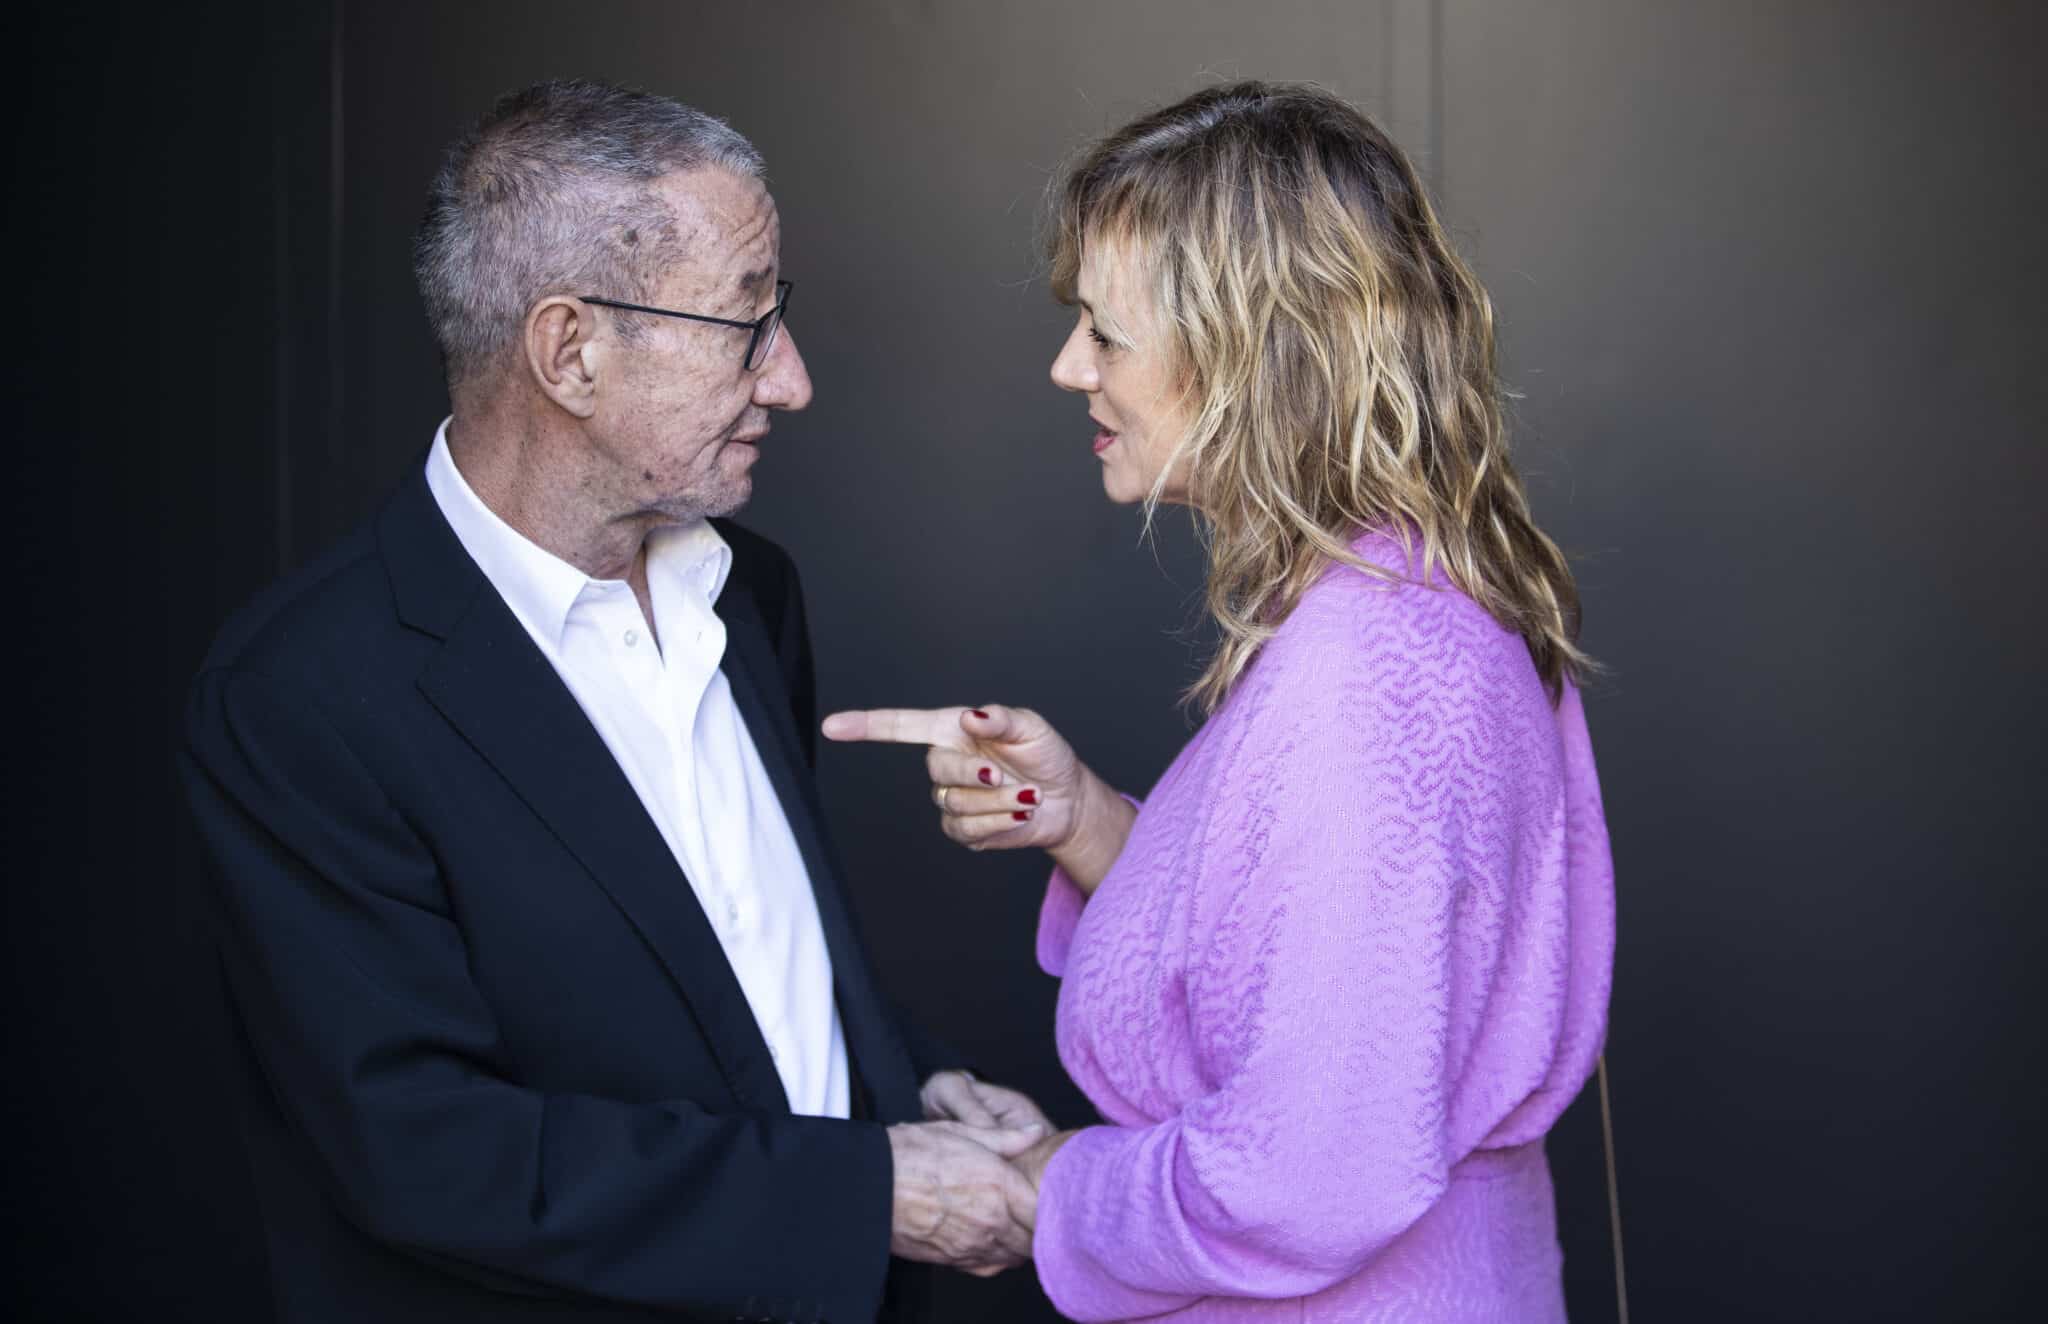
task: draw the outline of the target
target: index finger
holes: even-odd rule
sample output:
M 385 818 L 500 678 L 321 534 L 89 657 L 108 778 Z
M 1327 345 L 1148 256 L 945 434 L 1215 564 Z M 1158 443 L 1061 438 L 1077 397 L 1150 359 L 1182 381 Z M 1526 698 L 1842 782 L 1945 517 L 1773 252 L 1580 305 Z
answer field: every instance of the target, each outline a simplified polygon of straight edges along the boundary
M 966 748 L 966 738 L 959 721 L 964 708 L 954 708 L 927 710 L 901 709 L 851 710 L 833 713 L 824 720 L 821 731 L 832 740 L 937 745 L 958 749 Z

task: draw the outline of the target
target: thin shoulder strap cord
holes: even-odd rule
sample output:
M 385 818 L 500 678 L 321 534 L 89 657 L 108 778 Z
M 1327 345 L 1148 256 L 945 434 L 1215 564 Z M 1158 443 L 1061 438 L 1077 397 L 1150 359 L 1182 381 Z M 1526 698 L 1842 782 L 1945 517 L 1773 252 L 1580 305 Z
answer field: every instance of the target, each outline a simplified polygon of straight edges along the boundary
M 1622 1224 L 1620 1211 L 1612 1114 L 1607 1069 L 1603 1053 L 1597 1060 L 1596 1071 L 1599 1091 L 1612 1241 L 1613 1247 L 1619 1324 L 1628 1324 L 1629 1314 L 1624 1265 Z

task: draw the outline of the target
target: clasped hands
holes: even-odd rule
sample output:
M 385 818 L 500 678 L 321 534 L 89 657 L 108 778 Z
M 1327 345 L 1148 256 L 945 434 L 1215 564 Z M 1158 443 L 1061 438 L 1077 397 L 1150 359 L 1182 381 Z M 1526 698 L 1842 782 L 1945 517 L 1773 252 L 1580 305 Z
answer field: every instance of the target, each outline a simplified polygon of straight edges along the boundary
M 1072 1132 L 1056 1132 L 1037 1105 L 1020 1092 L 984 1082 L 961 1070 L 936 1073 L 921 1090 L 926 1122 L 901 1124 L 888 1128 L 895 1172 L 891 1252 L 907 1259 L 943 1264 L 986 1278 L 1030 1259 L 1039 1185 L 1048 1160 Z

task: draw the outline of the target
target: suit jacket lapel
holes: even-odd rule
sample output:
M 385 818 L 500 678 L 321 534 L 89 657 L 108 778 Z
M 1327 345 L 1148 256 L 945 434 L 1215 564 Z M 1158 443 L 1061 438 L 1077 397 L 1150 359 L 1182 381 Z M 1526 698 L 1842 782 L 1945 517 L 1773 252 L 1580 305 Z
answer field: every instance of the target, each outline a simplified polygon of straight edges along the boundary
M 750 1107 L 787 1109 L 787 1099 L 752 1011 L 683 872 L 623 771 L 560 678 L 448 528 L 421 476 L 402 489 L 383 522 L 384 543 L 401 609 L 408 623 L 443 637 L 443 647 L 419 678 L 422 691 L 573 854 L 639 932 L 680 991 L 738 1098 Z
M 715 606 L 728 631 L 723 670 L 798 844 L 812 884 L 833 969 L 842 1026 L 859 1075 L 873 1093 L 878 1117 L 914 1116 L 918 1087 L 906 1048 L 899 1042 L 862 948 L 843 887 L 838 880 L 821 828 L 821 809 L 769 639 L 754 603 L 737 583 L 728 583 Z

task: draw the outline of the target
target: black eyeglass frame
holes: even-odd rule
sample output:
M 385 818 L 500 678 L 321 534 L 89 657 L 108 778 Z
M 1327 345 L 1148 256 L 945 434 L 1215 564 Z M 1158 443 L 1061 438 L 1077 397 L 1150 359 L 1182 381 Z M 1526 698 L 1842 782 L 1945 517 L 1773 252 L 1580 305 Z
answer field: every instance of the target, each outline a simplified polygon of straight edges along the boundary
M 770 310 L 757 319 L 744 321 L 635 304 L 592 295 L 578 296 L 583 302 L 616 309 L 748 330 L 752 333 L 743 362 L 744 371 L 754 371 L 764 362 L 773 345 L 793 291 L 793 281 L 783 279 L 776 282 L 776 303 Z M 758 348 L 760 361 L 755 360 Z

